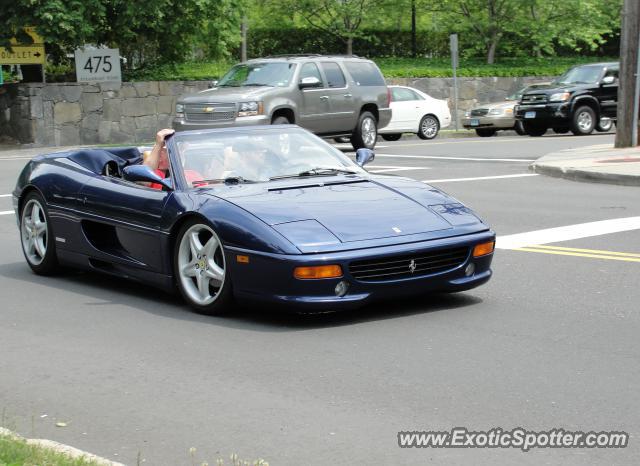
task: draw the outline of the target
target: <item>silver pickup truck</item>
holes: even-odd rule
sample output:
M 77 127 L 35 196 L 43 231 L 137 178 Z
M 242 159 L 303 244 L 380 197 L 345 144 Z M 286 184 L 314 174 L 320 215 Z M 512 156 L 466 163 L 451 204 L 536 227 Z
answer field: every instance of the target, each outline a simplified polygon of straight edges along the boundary
M 254 59 L 235 65 L 212 88 L 195 94 L 183 95 L 177 100 L 173 125 L 177 131 L 263 124 L 296 124 L 323 137 L 349 137 L 354 149 L 365 147 L 372 149 L 377 141 L 377 130 L 387 125 L 391 119 L 390 94 L 380 71 L 373 61 L 353 56 L 302 55 L 298 56 L 283 56 Z

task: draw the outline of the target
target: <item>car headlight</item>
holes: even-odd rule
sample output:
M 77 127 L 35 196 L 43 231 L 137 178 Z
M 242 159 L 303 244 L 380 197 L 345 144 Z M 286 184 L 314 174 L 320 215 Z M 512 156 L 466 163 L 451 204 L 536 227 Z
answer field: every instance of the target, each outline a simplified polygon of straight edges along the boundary
M 561 93 L 556 93 L 551 95 L 549 99 L 549 101 L 553 102 L 556 101 L 564 101 L 568 100 L 570 96 L 570 92 L 563 92 Z
M 249 116 L 253 116 L 263 114 L 263 103 L 258 101 L 253 101 L 249 102 L 243 102 L 239 104 L 238 115 L 240 117 Z
M 468 118 L 469 116 L 470 118 L 471 113 L 468 111 L 466 111 L 464 115 L 464 116 Z
M 182 104 L 176 104 L 175 110 L 176 112 L 176 117 L 180 118 L 184 117 L 184 105 Z

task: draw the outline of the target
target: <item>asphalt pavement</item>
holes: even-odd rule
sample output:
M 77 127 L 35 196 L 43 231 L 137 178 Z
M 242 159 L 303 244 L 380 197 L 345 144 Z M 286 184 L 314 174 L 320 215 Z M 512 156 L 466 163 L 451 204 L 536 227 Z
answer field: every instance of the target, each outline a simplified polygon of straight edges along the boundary
M 7 153 L 0 154 L 0 287 L 4 301 L 0 315 L 0 423 L 26 436 L 48 438 L 128 464 L 171 465 L 198 464 L 235 453 L 244 459 L 266 458 L 270 465 L 413 465 L 418 464 L 531 465 L 640 464 L 639 354 L 640 195 L 637 187 L 575 182 L 531 173 L 528 164 L 547 153 L 613 142 L 613 134 L 586 136 L 550 135 L 538 138 L 508 136 L 422 141 L 411 139 L 380 143 L 370 170 L 427 181 L 471 206 L 499 235 L 491 282 L 468 292 L 377 304 L 355 311 L 323 316 L 297 316 L 259 308 L 238 308 L 234 315 L 219 318 L 194 315 L 177 297 L 137 284 L 89 273 L 71 272 L 52 278 L 36 276 L 29 271 L 21 252 L 9 194 L 26 159 Z M 444 431 L 461 426 L 474 430 L 523 427 L 530 430 L 625 431 L 632 435 L 625 449 L 534 449 L 526 453 L 516 449 L 400 449 L 397 438 L 398 431 Z

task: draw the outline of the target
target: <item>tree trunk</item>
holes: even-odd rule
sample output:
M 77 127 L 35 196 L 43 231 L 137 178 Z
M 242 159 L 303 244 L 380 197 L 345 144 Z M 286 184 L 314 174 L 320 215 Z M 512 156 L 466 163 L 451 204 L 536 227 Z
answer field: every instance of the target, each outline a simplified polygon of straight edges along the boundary
M 621 34 L 619 81 L 617 113 L 615 147 L 620 148 L 636 146 L 639 141 L 632 141 L 633 125 L 638 125 L 638 120 L 634 121 L 634 109 L 635 91 L 638 50 L 638 44 L 639 24 L 638 17 L 640 10 L 637 0 L 625 0 L 622 17 Z
M 487 64 L 494 64 L 495 58 L 495 54 L 497 46 L 497 39 L 493 36 L 490 43 L 487 54 Z
M 348 55 L 352 55 L 353 53 L 353 38 L 351 37 L 350 36 L 347 40 L 346 46 L 347 46 L 346 50 L 346 54 Z
M 416 9 L 415 0 L 412 0 L 411 5 L 411 37 L 412 57 L 416 59 L 417 53 L 416 27 Z

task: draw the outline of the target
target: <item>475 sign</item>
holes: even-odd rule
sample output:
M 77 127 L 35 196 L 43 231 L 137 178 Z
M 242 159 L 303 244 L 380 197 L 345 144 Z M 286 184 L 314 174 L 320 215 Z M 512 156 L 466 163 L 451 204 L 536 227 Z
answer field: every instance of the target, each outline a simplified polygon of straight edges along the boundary
M 121 73 L 119 49 L 77 49 L 75 52 L 75 64 L 77 81 L 81 82 L 121 81 Z

